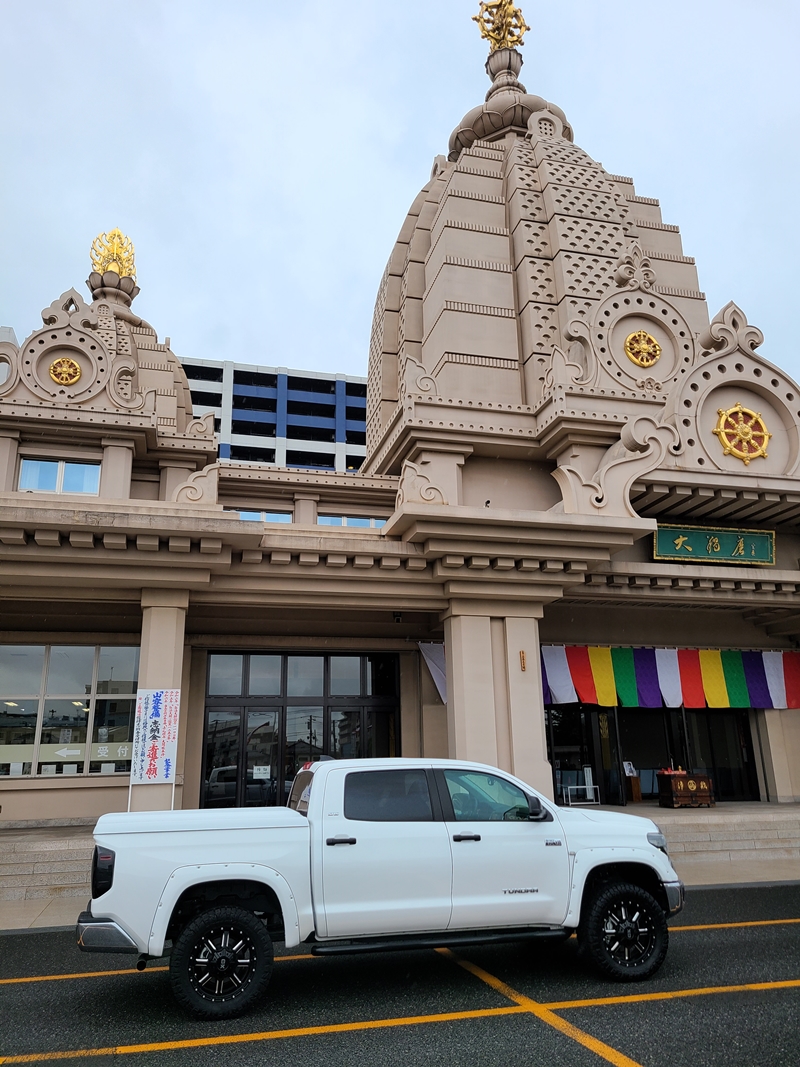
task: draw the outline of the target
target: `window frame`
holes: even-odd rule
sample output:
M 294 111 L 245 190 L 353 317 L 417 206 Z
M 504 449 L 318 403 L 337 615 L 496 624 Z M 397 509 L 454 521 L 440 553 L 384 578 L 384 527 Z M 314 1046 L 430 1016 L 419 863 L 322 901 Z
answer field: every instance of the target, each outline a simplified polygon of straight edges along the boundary
M 24 493 L 44 493 L 50 495 L 63 495 L 73 497 L 95 497 L 99 496 L 102 462 L 98 459 L 93 459 L 82 460 L 74 458 L 58 458 L 49 456 L 27 455 L 23 453 L 20 457 L 17 478 L 17 492 Z M 23 473 L 23 466 L 25 462 L 57 463 L 56 482 L 55 489 L 44 489 L 36 488 L 32 489 L 22 488 L 21 484 Z M 63 489 L 66 468 L 67 464 L 89 467 L 97 467 L 97 489 L 92 492 L 76 492 Z
M 362 770 L 351 770 L 346 773 L 343 788 L 343 798 L 342 815 L 345 820 L 352 822 L 387 823 L 396 823 L 409 824 L 442 822 L 442 811 L 439 799 L 437 785 L 429 769 L 424 767 L 407 767 L 405 768 L 366 768 Z M 396 818 L 392 819 L 378 818 L 365 818 L 348 814 L 348 783 L 357 776 L 362 777 L 369 775 L 397 776 L 418 773 L 425 782 L 428 792 L 431 813 L 430 818 Z
M 23 781 L 49 779 L 53 777 L 83 780 L 88 777 L 119 779 L 130 774 L 130 769 L 106 773 L 90 770 L 91 762 L 111 762 L 113 760 L 92 759 L 93 736 L 97 700 L 119 699 L 132 701 L 134 705 L 134 715 L 140 665 L 139 660 L 133 692 L 120 694 L 98 693 L 100 657 L 103 649 L 112 648 L 141 649 L 139 644 L 112 645 L 72 643 L 58 643 L 34 644 L 27 647 L 43 647 L 45 651 L 37 698 L 32 695 L 23 697 L 0 689 L 0 700 L 11 701 L 18 699 L 37 700 L 38 705 L 31 760 L 31 773 L 27 775 L 0 775 L 0 783 L 6 780 Z M 48 700 L 74 700 L 79 696 L 89 708 L 86 723 L 86 736 L 82 760 L 74 760 L 78 764 L 83 763 L 83 769 L 74 774 L 43 774 L 39 772 L 41 741 L 44 724 L 45 706 Z M 66 693 L 47 693 L 47 684 L 53 648 L 93 648 L 90 694 Z M 125 743 L 130 746 L 132 755 L 133 736 Z M 116 759 L 112 762 L 125 762 L 130 764 L 131 760 Z M 133 716 L 130 725 L 132 734 Z M 28 761 L 22 760 L 23 765 Z

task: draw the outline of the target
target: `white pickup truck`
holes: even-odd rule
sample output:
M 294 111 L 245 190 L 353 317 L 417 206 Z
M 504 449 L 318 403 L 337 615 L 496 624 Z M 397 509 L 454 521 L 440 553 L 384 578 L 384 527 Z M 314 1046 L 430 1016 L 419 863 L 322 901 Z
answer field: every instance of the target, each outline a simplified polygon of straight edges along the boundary
M 306 766 L 295 778 L 287 806 L 104 815 L 96 824 L 90 907 L 78 917 L 77 940 L 82 951 L 139 953 L 138 967 L 167 953 L 170 941 L 170 981 L 177 1000 L 198 1018 L 223 1018 L 239 1014 L 264 993 L 272 968 L 274 939 L 290 947 L 305 943 L 318 955 L 537 939 L 563 939 L 576 931 L 582 948 L 607 977 L 632 982 L 650 977 L 664 961 L 668 942 L 667 919 L 683 907 L 684 889 L 667 856 L 665 839 L 655 824 L 644 818 L 590 809 L 560 809 L 513 776 L 481 764 L 431 759 L 372 759 L 317 762 Z

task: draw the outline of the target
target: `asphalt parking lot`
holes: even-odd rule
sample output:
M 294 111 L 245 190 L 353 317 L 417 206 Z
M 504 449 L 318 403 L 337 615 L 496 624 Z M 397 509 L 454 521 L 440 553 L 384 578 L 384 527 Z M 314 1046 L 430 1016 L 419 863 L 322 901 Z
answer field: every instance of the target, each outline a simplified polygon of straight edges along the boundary
M 71 1061 L 99 1064 L 124 1055 L 132 1063 L 194 1067 L 224 1061 L 227 1067 L 267 1061 L 276 1067 L 438 1063 L 453 1067 L 616 1064 L 620 1067 L 703 1067 L 768 1064 L 772 1067 L 797 1067 L 800 1057 L 800 884 L 771 887 L 691 891 L 684 912 L 673 921 L 669 954 L 660 972 L 648 983 L 619 985 L 599 978 L 578 958 L 575 940 L 548 949 L 530 944 L 348 957 L 312 958 L 300 950 L 289 950 L 277 961 L 265 1003 L 240 1019 L 219 1023 L 193 1021 L 183 1014 L 171 997 L 164 961 L 155 961 L 142 974 L 133 970 L 131 957 L 79 954 L 71 932 L 22 932 L 0 936 L 0 1064 Z

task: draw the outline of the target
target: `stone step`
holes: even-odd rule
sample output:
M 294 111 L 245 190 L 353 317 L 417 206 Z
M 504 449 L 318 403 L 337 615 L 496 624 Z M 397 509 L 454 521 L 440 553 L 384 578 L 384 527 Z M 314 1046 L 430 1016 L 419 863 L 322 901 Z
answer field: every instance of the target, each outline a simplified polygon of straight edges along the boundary
M 0 874 L 7 873 L 6 867 L 22 864 L 49 863 L 58 863 L 75 861 L 90 864 L 93 850 L 90 848 L 70 849 L 47 851 L 41 850 L 0 854 Z

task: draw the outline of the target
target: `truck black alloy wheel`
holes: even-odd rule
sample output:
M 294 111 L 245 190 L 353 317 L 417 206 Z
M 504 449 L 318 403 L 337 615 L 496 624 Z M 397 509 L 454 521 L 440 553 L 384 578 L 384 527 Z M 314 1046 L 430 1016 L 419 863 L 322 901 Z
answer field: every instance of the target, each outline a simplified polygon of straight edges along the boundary
M 631 884 L 616 884 L 601 890 L 590 903 L 579 930 L 579 940 L 595 965 L 607 976 L 618 981 L 641 981 L 653 975 L 663 963 L 668 947 L 668 928 L 663 910 L 653 896 L 641 888 Z
M 203 913 L 186 926 L 174 943 L 170 961 L 170 980 L 174 996 L 181 1005 L 197 1018 L 212 1019 L 231 1018 L 242 1013 L 264 993 L 270 979 L 273 963 L 273 948 L 271 939 L 263 922 L 251 913 L 237 907 L 218 907 Z

